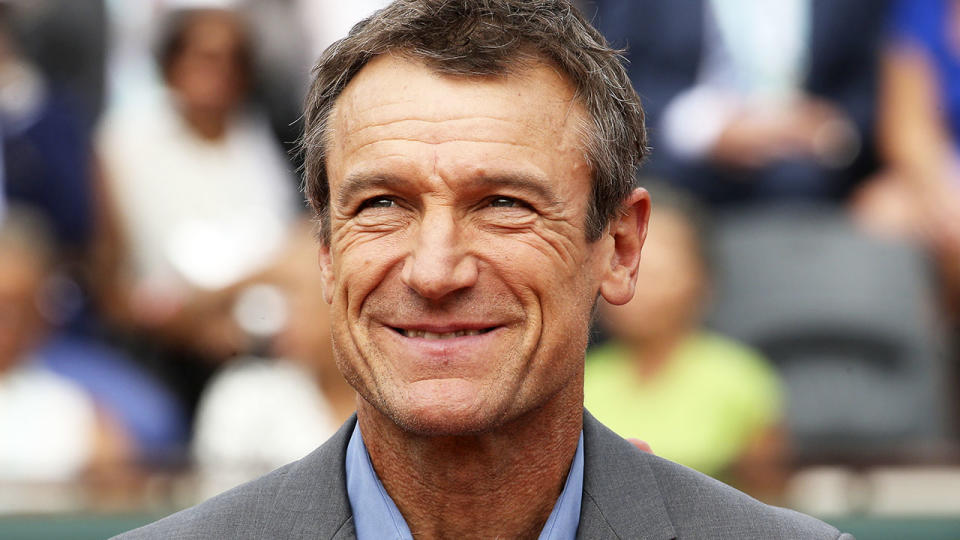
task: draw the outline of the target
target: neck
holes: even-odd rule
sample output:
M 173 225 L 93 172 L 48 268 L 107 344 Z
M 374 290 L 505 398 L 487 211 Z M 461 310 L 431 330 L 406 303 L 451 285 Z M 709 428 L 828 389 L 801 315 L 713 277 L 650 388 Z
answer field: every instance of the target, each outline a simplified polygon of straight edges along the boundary
M 361 398 L 358 399 L 358 419 L 371 460 L 381 481 L 417 538 L 462 538 L 466 537 L 537 538 L 561 492 L 576 450 L 582 426 L 582 388 L 562 391 L 547 404 L 489 432 L 460 436 L 423 436 L 405 432 Z
M 219 140 L 225 136 L 227 124 L 227 116 L 218 111 L 214 111 L 191 109 L 184 108 L 183 112 L 187 125 L 189 125 L 192 131 L 197 134 L 200 138 L 211 141 Z
M 332 368 L 319 368 L 319 385 L 323 394 L 328 400 L 334 414 L 341 423 L 351 416 L 356 408 L 357 398 L 356 391 L 343 378 L 331 359 L 323 362 L 322 366 L 332 366 Z
M 656 377 L 669 362 L 676 350 L 690 334 L 692 329 L 686 326 L 629 344 L 634 362 L 640 374 L 644 379 Z

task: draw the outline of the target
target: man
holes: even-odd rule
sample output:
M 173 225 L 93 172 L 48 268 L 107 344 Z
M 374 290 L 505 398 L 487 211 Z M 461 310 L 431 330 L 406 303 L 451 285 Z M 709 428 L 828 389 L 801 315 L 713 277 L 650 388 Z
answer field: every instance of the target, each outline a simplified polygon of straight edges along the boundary
M 574 538 L 838 538 L 838 531 L 806 516 L 765 506 L 702 475 L 635 449 L 583 412 L 583 362 L 589 324 L 598 296 L 620 305 L 632 295 L 650 204 L 645 190 L 633 188 L 634 170 L 645 153 L 642 110 L 617 56 L 566 0 L 399 0 L 364 22 L 322 55 L 308 101 L 304 142 L 307 194 L 320 219 L 320 264 L 338 366 L 359 394 L 356 418 L 313 454 L 259 479 L 131 534 L 129 538 Z

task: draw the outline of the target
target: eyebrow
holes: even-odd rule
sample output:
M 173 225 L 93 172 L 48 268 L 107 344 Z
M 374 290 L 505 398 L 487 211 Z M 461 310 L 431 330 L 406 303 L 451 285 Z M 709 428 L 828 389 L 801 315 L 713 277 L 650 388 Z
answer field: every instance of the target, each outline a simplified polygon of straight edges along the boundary
M 496 175 L 480 178 L 478 182 L 488 188 L 507 187 L 534 194 L 538 198 L 543 202 L 551 206 L 559 205 L 559 200 L 555 192 L 548 183 L 535 176 L 521 173 L 513 173 L 505 175 Z
M 557 206 L 560 202 L 554 189 L 546 182 L 534 175 L 519 173 L 509 173 L 481 177 L 473 181 L 477 185 L 489 189 L 506 187 L 529 193 L 539 198 L 541 202 L 551 206 Z M 402 186 L 408 186 L 408 182 L 395 175 L 378 173 L 371 174 L 365 173 L 357 173 L 346 177 L 336 196 L 338 206 L 343 207 L 348 205 L 357 193 L 378 188 L 393 191 L 402 191 Z
M 336 200 L 339 207 L 344 207 L 348 205 L 357 193 L 364 191 L 378 188 L 390 190 L 396 190 L 404 182 L 399 178 L 390 174 L 378 174 L 356 173 L 346 177 L 343 184 L 337 194 Z

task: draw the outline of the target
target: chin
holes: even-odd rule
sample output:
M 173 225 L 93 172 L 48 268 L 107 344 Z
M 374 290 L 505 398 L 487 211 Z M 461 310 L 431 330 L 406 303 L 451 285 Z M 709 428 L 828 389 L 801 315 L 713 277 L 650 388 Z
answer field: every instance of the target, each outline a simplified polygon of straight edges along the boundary
M 480 434 L 494 429 L 500 424 L 499 419 L 481 415 L 445 410 L 441 411 L 433 410 L 431 411 L 404 411 L 404 413 L 393 418 L 394 422 L 409 433 L 424 436 L 462 436 Z
M 409 433 L 430 436 L 451 436 L 477 434 L 492 430 L 504 422 L 503 404 L 489 403 L 483 401 L 475 390 L 467 395 L 443 392 L 424 395 L 413 393 L 383 409 L 396 424 Z

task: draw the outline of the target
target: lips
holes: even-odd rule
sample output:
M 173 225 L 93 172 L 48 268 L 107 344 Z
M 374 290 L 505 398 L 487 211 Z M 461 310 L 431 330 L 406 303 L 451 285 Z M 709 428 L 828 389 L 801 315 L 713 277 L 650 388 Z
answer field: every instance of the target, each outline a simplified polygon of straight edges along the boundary
M 474 336 L 483 334 L 493 330 L 493 327 L 478 329 L 466 329 L 444 332 L 436 332 L 423 330 L 393 327 L 393 330 L 408 338 L 420 338 L 434 340 L 440 340 L 466 336 Z

